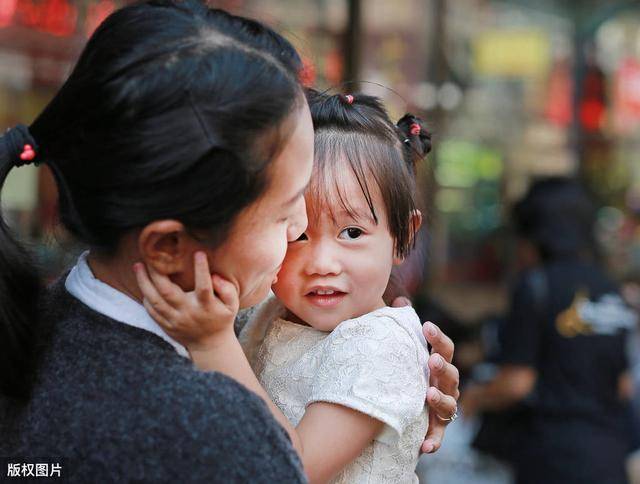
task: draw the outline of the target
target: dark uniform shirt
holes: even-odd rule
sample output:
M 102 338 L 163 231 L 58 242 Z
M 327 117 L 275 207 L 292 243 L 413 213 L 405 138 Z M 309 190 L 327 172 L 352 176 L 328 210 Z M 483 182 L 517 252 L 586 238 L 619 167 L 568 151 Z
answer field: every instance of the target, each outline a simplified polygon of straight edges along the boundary
M 625 337 L 627 330 L 635 324 L 635 315 L 624 304 L 615 286 L 601 270 L 593 265 L 571 260 L 547 264 L 542 268 L 523 274 L 515 285 L 503 340 L 503 363 L 536 368 L 538 378 L 534 392 L 527 401 L 532 409 L 531 434 L 521 441 L 523 449 L 518 467 L 519 482 L 572 483 L 624 483 L 624 460 L 628 445 L 626 425 L 628 416 L 627 405 L 618 398 L 619 378 L 628 366 L 625 356 Z

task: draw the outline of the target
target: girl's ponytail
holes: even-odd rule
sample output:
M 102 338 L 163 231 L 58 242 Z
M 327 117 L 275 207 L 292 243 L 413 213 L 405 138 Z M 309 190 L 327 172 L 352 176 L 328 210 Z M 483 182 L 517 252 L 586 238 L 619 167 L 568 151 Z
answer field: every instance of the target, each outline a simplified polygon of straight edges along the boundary
M 412 169 L 414 173 L 419 162 L 423 160 L 427 154 L 431 151 L 431 133 L 425 128 L 423 120 L 407 112 L 396 124 L 403 146 L 404 156 L 407 163 Z
M 30 385 L 34 343 L 37 320 L 38 304 L 42 282 L 34 261 L 26 249 L 15 239 L 0 212 L 0 393 L 6 395 L 19 398 L 26 396 Z M 37 146 L 25 126 L 19 126 L 10 130 L 0 138 L 0 192 L 10 171 L 14 167 L 33 162 L 37 154 Z

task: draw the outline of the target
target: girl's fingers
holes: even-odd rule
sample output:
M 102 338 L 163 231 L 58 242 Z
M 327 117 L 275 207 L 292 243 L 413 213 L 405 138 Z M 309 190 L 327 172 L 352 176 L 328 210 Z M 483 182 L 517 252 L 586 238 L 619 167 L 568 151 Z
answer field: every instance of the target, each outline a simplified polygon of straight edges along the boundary
M 194 256 L 195 293 L 198 300 L 203 304 L 209 303 L 213 298 L 213 288 L 206 254 L 202 252 L 196 252 Z
M 149 278 L 145 265 L 141 263 L 135 263 L 133 266 L 134 273 L 139 287 L 143 295 L 144 299 L 151 301 L 157 301 L 162 300 L 156 288 L 153 284 Z
M 172 282 L 169 277 L 156 271 L 149 265 L 147 269 L 151 280 L 161 298 L 165 300 L 170 305 L 173 307 L 177 307 L 184 301 L 184 293 L 180 287 Z
M 159 293 L 147 274 L 147 270 L 144 264 L 136 263 L 134 266 L 134 271 L 138 285 L 143 295 L 144 300 L 152 307 L 153 307 L 156 313 L 168 317 L 172 314 L 173 310 L 166 302 Z
M 238 311 L 239 301 L 238 291 L 235 285 L 220 276 L 216 274 L 211 277 L 212 284 L 217 296 L 226 307 L 236 312 Z
M 174 324 L 170 321 L 172 320 L 165 317 L 157 311 L 151 303 L 145 298 L 143 301 L 143 305 L 151 317 L 165 330 L 171 330 L 174 328 Z

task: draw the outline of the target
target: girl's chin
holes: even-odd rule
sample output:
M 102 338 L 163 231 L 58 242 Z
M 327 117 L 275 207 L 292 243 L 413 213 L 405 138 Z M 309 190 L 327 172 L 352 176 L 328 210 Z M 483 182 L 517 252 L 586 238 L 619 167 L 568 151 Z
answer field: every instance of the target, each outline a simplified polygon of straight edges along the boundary
M 327 332 L 331 332 L 339 325 L 341 321 L 313 321 L 307 324 L 317 330 Z
M 313 328 L 320 331 L 329 332 L 333 331 L 343 320 L 337 320 L 334 318 L 318 318 L 317 315 L 309 314 L 308 320 L 302 323 Z

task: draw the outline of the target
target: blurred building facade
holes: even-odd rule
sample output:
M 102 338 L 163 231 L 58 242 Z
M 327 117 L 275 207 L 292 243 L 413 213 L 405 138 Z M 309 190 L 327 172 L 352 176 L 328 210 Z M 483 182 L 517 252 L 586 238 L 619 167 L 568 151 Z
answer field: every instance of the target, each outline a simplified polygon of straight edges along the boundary
M 211 4 L 267 22 L 290 39 L 304 58 L 306 83 L 345 92 L 358 89 L 384 98 L 394 118 L 410 110 L 421 115 L 435 134 L 435 149 L 421 175 L 429 221 L 427 278 L 432 288 L 472 284 L 494 289 L 507 275 L 505 227 L 510 203 L 523 193 L 532 178 L 553 173 L 582 176 L 602 205 L 599 230 L 612 271 L 620 278 L 637 278 L 640 273 L 640 100 L 640 8 L 636 2 L 612 1 L 575 1 L 405 0 L 394 2 L 379 0 L 226 0 Z M 0 0 L 0 123 L 5 127 L 32 120 L 63 80 L 91 31 L 123 0 Z M 46 168 L 23 168 L 12 173 L 2 192 L 3 207 L 19 232 L 43 241 L 41 227 L 50 228 L 55 224 L 55 187 Z M 479 296 L 477 306 L 487 305 L 487 298 Z

